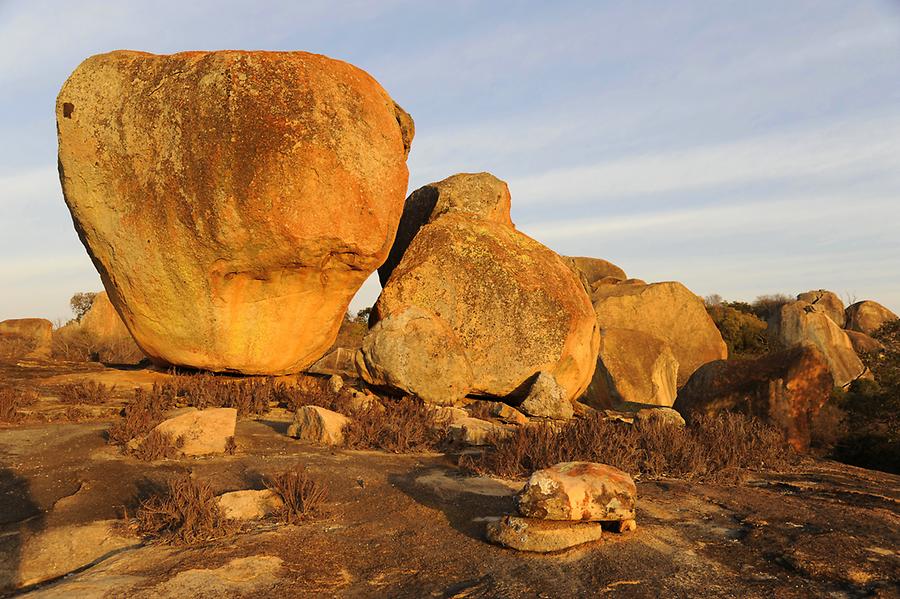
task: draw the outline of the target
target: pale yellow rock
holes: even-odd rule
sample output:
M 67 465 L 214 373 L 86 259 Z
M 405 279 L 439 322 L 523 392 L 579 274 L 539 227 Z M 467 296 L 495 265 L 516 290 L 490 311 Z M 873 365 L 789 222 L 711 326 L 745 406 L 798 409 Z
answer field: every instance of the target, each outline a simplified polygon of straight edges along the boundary
M 845 387 L 866 373 L 866 369 L 854 350 L 852 343 L 847 334 L 816 305 L 801 301 L 795 301 L 782 306 L 769 323 L 768 332 L 773 341 L 787 348 L 799 345 L 811 345 L 817 348 L 823 355 L 836 386 Z
M 466 417 L 453 421 L 449 427 L 448 436 L 452 441 L 463 444 L 476 446 L 485 445 L 501 437 L 508 435 L 511 431 L 502 425 L 471 417 Z
M 322 356 L 335 339 L 347 306 L 362 283 L 386 258 L 399 223 L 408 176 L 406 161 L 413 133 L 413 122 L 370 75 L 347 63 L 304 52 L 186 52 L 167 56 L 120 50 L 86 59 L 72 74 L 59 92 L 56 106 L 61 184 L 76 228 L 102 278 L 111 299 L 140 348 L 157 363 L 253 374 L 279 374 L 301 371 Z
M 661 339 L 642 331 L 627 329 L 605 328 L 601 331 L 601 340 L 597 367 L 590 385 L 581 400 L 597 408 L 613 408 L 624 402 L 669 406 L 673 404 L 676 398 L 679 365 L 669 345 Z
M 121 549 L 140 546 L 140 540 L 124 530 L 120 521 L 110 520 L 103 520 L 82 524 L 76 524 L 50 528 L 39 532 L 25 539 L 19 558 L 5 565 L 18 565 L 18 571 L 11 574 L 16 582 L 16 586 L 26 586 L 52 579 L 92 563 Z
M 706 310 L 702 300 L 681 284 L 676 282 L 666 282 L 643 285 L 638 283 L 630 284 L 600 285 L 594 292 L 594 307 L 600 329 L 627 329 L 639 331 L 666 342 L 678 364 L 677 385 L 682 386 L 700 366 L 713 361 L 727 358 L 727 347 L 720 333 Z
M 178 449 L 185 455 L 192 456 L 225 453 L 228 439 L 234 437 L 237 415 L 237 410 L 233 408 L 212 408 L 200 410 L 189 408 L 182 413 L 166 420 L 156 426 L 154 430 L 166 435 L 174 441 L 181 438 L 182 442 Z
M 351 420 L 342 414 L 317 406 L 303 406 L 296 411 L 293 422 L 289 427 L 287 434 L 292 437 L 322 445 L 341 445 L 344 440 L 343 430 Z
M 19 358 L 46 358 L 50 356 L 52 345 L 52 324 L 49 320 L 38 318 L 25 318 L 23 319 L 11 319 L 0 322 L 0 357 Z
M 579 280 L 558 255 L 515 229 L 509 220 L 509 190 L 504 182 L 487 173 L 457 175 L 422 188 L 409 197 L 391 259 L 379 272 L 385 285 L 373 310 L 372 321 L 376 323 L 367 335 L 357 361 L 360 374 L 369 384 L 397 388 L 446 405 L 458 405 L 466 395 L 524 398 L 532 377 L 543 371 L 553 376 L 571 400 L 581 394 L 594 370 L 599 336 L 590 301 Z
M 284 503 L 278 495 L 269 489 L 262 490 L 241 490 L 224 493 L 217 497 L 217 501 L 225 517 L 230 519 L 245 520 L 256 520 L 264 518 L 276 513 L 283 507 Z

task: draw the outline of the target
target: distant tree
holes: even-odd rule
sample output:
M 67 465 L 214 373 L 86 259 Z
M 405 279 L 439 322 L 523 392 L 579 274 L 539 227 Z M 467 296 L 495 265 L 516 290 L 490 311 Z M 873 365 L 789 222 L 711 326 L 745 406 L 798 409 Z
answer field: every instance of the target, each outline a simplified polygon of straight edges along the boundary
M 712 294 L 704 297 L 704 302 L 707 307 L 712 307 L 722 305 L 724 300 L 721 295 L 717 294 Z
M 771 294 L 758 296 L 752 305 L 755 315 L 764 320 L 768 320 L 784 305 L 794 300 L 794 298 L 786 294 L 781 293 L 777 294 Z
M 73 295 L 70 300 L 70 306 L 74 314 L 75 320 L 80 322 L 83 317 L 91 308 L 97 293 L 93 292 L 78 292 Z
M 369 317 L 373 307 L 368 307 L 358 311 L 354 320 L 359 323 L 366 324 L 368 323 Z

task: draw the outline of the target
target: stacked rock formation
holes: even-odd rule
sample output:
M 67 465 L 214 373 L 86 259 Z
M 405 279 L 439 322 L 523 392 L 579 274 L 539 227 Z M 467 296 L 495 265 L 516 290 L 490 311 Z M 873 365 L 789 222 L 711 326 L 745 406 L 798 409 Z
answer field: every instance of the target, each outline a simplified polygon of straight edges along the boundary
M 119 50 L 89 58 L 66 80 L 57 100 L 60 176 L 66 201 L 80 237 L 97 268 L 111 299 L 140 348 L 156 362 L 220 371 L 275 374 L 301 370 L 321 356 L 333 342 L 349 302 L 364 280 L 383 262 L 391 246 L 403 207 L 408 175 L 406 160 L 414 130 L 412 120 L 368 73 L 346 63 L 305 52 L 189 52 L 165 56 Z
M 546 552 L 559 550 L 600 539 L 604 524 L 620 532 L 635 529 L 636 486 L 629 475 L 609 465 L 586 462 L 565 462 L 533 473 L 517 498 L 517 505 L 520 516 L 508 516 L 488 524 L 486 537 L 493 542 L 522 551 Z
M 800 345 L 807 345 L 815 347 L 822 353 L 833 378 L 835 387 L 847 387 L 855 380 L 867 374 L 866 369 L 854 350 L 853 345 L 848 336 L 818 305 L 799 300 L 781 306 L 769 323 L 768 332 L 773 342 L 784 347 L 792 347 Z
M 515 229 L 510 219 L 510 195 L 506 183 L 487 173 L 457 175 L 419 189 L 408 197 L 395 244 L 379 275 L 385 285 L 369 319 L 372 326 L 357 357 L 358 373 L 370 384 L 415 394 L 431 403 L 457 404 L 468 394 L 499 397 L 524 397 L 540 374 L 553 379 L 569 402 L 585 390 L 594 368 L 599 340 L 595 317 L 589 299 L 578 279 L 557 254 Z

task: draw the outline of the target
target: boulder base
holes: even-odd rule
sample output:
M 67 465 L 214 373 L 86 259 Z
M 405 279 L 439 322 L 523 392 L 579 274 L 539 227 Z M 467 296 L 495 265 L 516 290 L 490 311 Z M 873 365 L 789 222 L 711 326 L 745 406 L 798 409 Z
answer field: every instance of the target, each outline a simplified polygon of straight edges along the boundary
M 563 550 L 586 543 L 599 540 L 602 533 L 601 524 L 593 522 L 562 522 L 512 516 L 505 516 L 499 520 L 488 523 L 486 536 L 490 542 L 521 551 L 539 552 L 543 553 Z

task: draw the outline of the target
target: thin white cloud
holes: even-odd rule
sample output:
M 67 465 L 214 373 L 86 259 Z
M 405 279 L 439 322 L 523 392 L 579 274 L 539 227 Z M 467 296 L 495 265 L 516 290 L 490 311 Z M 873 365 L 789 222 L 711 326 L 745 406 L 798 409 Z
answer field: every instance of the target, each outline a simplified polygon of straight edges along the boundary
M 847 177 L 870 173 L 893 173 L 900 169 L 900 115 L 874 119 L 853 120 L 796 132 L 778 133 L 731 142 L 683 149 L 662 153 L 649 153 L 582 166 L 556 169 L 535 175 L 515 178 L 509 181 L 512 194 L 518 203 L 543 203 L 554 205 L 567 201 L 677 192 L 784 179 L 801 180 L 814 177 Z

